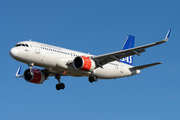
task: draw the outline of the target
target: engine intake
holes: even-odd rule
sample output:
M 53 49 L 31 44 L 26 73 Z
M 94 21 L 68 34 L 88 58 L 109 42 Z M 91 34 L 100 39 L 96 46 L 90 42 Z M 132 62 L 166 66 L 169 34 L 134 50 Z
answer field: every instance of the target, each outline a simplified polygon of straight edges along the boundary
M 79 70 L 86 71 L 93 71 L 95 68 L 96 67 L 95 63 L 91 58 L 82 56 L 78 56 L 74 59 L 73 64 L 74 68 Z
M 41 84 L 45 81 L 45 77 L 44 73 L 40 72 L 42 71 L 38 69 L 32 69 L 32 71 L 33 75 L 31 75 L 30 69 L 27 69 L 24 73 L 24 79 L 28 82 L 39 84 Z

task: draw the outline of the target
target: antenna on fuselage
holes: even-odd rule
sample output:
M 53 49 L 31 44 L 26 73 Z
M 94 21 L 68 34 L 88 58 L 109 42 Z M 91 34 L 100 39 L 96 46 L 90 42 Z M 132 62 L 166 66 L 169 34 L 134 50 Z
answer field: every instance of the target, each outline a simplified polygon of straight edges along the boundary
M 30 40 L 31 42 L 31 39 Z

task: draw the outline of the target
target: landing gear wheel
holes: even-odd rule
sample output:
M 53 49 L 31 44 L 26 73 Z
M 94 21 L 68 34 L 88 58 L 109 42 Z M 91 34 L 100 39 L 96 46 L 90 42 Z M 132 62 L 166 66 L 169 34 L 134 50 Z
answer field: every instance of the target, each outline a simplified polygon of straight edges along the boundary
M 97 82 L 98 80 L 98 78 L 95 74 L 93 77 L 94 82 Z
M 59 83 L 61 84 L 56 84 L 56 89 L 58 90 L 66 88 L 65 87 L 64 83 Z
M 56 89 L 59 90 L 60 90 L 60 84 L 56 84 Z
M 60 82 L 61 77 L 59 77 L 61 76 L 57 74 L 56 76 L 55 74 L 55 77 L 58 81 L 60 83 L 56 84 L 56 88 L 57 90 L 64 89 L 65 88 L 65 84 Z
M 60 89 L 64 89 L 65 88 L 65 84 L 63 83 L 60 84 Z
M 93 77 L 91 75 L 89 78 L 89 82 L 92 83 L 93 83 Z
M 96 75 L 91 76 L 89 77 L 89 81 L 90 83 L 95 82 L 99 79 L 98 78 Z

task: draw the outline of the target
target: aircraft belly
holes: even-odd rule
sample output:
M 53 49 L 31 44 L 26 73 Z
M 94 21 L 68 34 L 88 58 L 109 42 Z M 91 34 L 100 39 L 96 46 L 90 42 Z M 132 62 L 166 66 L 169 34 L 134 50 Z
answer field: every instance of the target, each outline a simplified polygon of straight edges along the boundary
M 46 68 L 51 72 L 56 73 L 61 75 L 64 76 L 72 76 L 77 77 L 88 76 L 90 75 L 86 72 L 80 71 L 74 70 L 76 69 L 72 70 L 66 69 L 58 67 L 54 67 L 56 68 L 50 68 L 52 69 Z
M 100 68 L 96 69 L 95 75 L 97 75 L 99 79 L 109 79 L 120 78 L 126 76 L 130 76 L 131 74 L 130 70 L 128 69 L 124 69 L 123 73 L 122 71 L 121 73 L 120 68 L 113 66 L 108 65 L 104 65 L 103 68 L 105 69 Z

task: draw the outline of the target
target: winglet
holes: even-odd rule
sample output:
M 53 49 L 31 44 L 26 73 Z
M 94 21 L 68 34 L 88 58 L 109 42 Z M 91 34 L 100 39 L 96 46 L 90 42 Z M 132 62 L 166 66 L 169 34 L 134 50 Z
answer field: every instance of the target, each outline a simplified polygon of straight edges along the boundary
M 164 40 L 168 41 L 171 31 L 171 30 L 170 28 Z
M 20 77 L 24 77 L 20 75 L 21 69 L 23 67 L 20 66 L 17 71 L 15 77 L 17 78 Z

